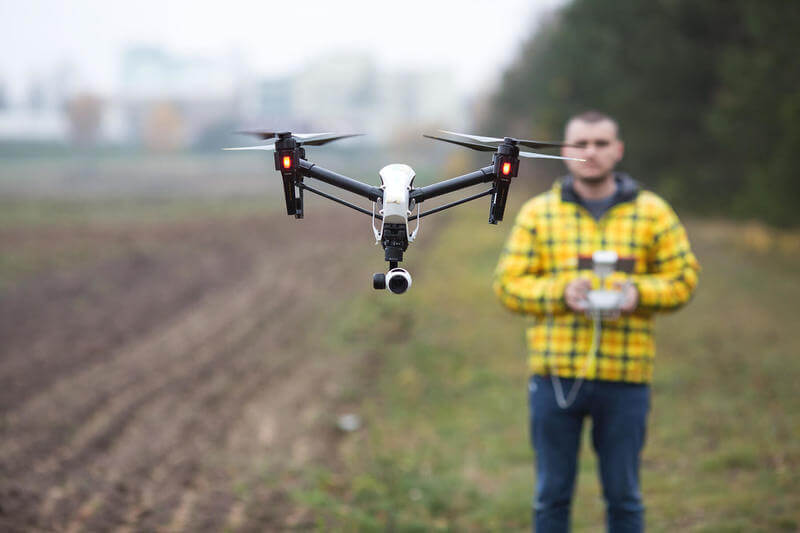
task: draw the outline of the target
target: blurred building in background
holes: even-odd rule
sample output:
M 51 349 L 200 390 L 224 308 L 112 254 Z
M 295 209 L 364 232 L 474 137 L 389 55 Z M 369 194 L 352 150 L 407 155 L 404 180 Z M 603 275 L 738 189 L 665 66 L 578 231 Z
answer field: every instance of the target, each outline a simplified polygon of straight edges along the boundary
M 120 59 L 117 91 L 106 95 L 69 83 L 70 71 L 61 67 L 52 74 L 31 80 L 28 98 L 22 102 L 9 102 L 0 79 L 0 141 L 63 143 L 81 147 L 112 145 L 138 147 L 154 151 L 174 151 L 186 149 L 216 150 L 230 142 L 232 132 L 243 129 L 278 128 L 299 131 L 342 131 L 367 133 L 366 142 L 382 144 L 411 133 L 418 134 L 421 127 L 439 125 L 454 128 L 465 125 L 468 114 L 464 98 L 453 82 L 453 73 L 446 70 L 416 70 L 394 71 L 382 69 L 369 53 L 345 52 L 317 57 L 291 73 L 273 76 L 254 76 L 239 55 L 231 54 L 214 57 L 184 57 L 150 45 L 127 48 Z
M 367 142 L 384 143 L 404 134 L 410 128 L 417 133 L 421 125 L 428 124 L 464 124 L 466 112 L 466 102 L 452 82 L 453 72 L 438 70 L 390 71 L 381 69 L 370 55 L 362 53 L 340 53 L 321 57 L 309 63 L 293 75 L 261 81 L 259 85 L 259 108 L 256 114 L 241 118 L 253 126 L 276 124 L 303 130 L 318 130 L 355 131 L 369 133 Z
M 7 92 L 5 81 L 0 78 L 0 142 L 9 140 L 31 142 L 62 142 L 66 140 L 69 128 L 68 118 L 64 112 L 64 106 L 68 97 L 70 70 L 63 66 L 46 76 L 34 75 L 28 82 L 22 101 L 13 101 Z
M 202 142 L 207 132 L 228 123 L 238 115 L 238 102 L 247 84 L 246 71 L 240 58 L 233 56 L 217 58 L 193 58 L 176 56 L 158 48 L 150 47 L 135 47 L 127 50 L 122 59 L 119 100 L 122 110 L 126 142 L 140 144 L 152 150 L 173 150 L 188 147 Z

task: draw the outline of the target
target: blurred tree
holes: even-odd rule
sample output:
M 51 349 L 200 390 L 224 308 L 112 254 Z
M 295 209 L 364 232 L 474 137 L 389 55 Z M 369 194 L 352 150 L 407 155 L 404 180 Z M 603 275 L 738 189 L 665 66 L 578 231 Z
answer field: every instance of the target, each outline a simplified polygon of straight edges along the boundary
M 70 133 L 71 141 L 76 145 L 82 147 L 88 147 L 94 145 L 97 139 L 101 123 L 103 107 L 103 103 L 100 97 L 89 93 L 82 93 L 68 100 L 66 104 L 66 112 L 70 126 Z
M 795 205 L 800 198 L 800 184 L 796 176 L 800 170 L 800 64 L 797 55 L 800 39 L 797 30 L 800 25 L 800 2 L 771 2 L 760 4 L 739 0 L 736 5 L 742 19 L 739 32 L 719 58 L 720 82 L 713 106 L 707 117 L 709 129 L 723 148 L 725 156 L 720 162 L 726 176 L 737 175 L 742 179 L 732 206 L 737 215 L 759 213 L 767 221 L 781 226 L 800 222 L 800 214 Z
M 800 222 L 800 212 L 791 211 L 790 198 L 799 198 L 791 171 L 800 169 L 795 149 L 800 131 L 797 113 L 800 109 L 798 61 L 792 56 L 800 43 L 796 28 L 800 3 L 788 2 L 753 3 L 746 0 L 693 2 L 689 0 L 574 0 L 543 23 L 525 45 L 518 59 L 505 74 L 482 129 L 499 133 L 509 132 L 546 138 L 560 135 L 564 122 L 570 115 L 595 107 L 618 117 L 628 149 L 624 163 L 626 169 L 679 205 L 697 210 L 761 217 L 774 223 Z
M 176 151 L 184 147 L 186 142 L 184 118 L 175 104 L 166 100 L 152 104 L 145 117 L 142 133 L 142 138 L 146 148 L 153 151 L 166 152 Z

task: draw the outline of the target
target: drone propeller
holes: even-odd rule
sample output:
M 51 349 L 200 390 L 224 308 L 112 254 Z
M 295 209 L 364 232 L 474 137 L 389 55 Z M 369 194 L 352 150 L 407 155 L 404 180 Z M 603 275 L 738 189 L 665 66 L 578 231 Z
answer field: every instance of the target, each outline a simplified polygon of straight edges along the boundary
M 346 134 L 324 133 L 296 133 L 291 135 L 296 141 L 298 146 L 306 145 L 315 146 L 323 145 L 340 139 L 362 135 L 364 134 Z M 257 136 L 267 141 L 266 145 L 246 147 L 224 148 L 224 150 L 258 150 L 275 151 L 275 143 L 278 139 L 279 133 L 262 131 L 248 131 L 246 132 L 236 132 L 239 133 L 253 135 Z
M 234 132 L 239 134 L 256 136 L 263 140 L 277 138 L 279 134 L 284 132 L 276 132 L 261 130 L 245 130 Z M 295 133 L 291 135 L 298 139 L 302 139 L 315 136 L 322 135 L 329 135 L 332 133 Z
M 223 148 L 223 150 L 256 150 L 275 151 L 275 144 L 268 144 L 270 145 L 255 146 L 243 147 L 239 147 Z
M 446 138 L 423 134 L 423 137 L 455 144 L 459 145 L 476 150 L 481 151 L 488 152 L 492 152 L 496 151 L 496 147 L 483 144 L 476 143 L 464 141 L 451 140 Z
M 455 140 L 423 134 L 423 137 L 442 141 L 455 144 L 476 150 L 486 152 L 492 152 L 496 151 L 497 147 L 486 144 L 464 141 Z M 539 158 L 565 160 L 585 161 L 584 159 L 542 154 L 520 151 L 519 156 L 527 158 Z M 480 137 L 484 139 L 492 139 L 485 137 Z M 471 136 L 475 138 L 479 136 Z
M 298 144 L 317 146 L 325 144 L 341 139 L 358 136 L 362 136 L 365 134 L 338 134 L 329 133 L 325 134 L 321 134 L 312 137 L 302 138 Z
M 325 133 L 291 133 L 291 136 L 297 140 L 299 144 L 312 145 L 320 145 L 340 139 L 345 138 L 362 135 L 364 134 L 339 134 L 327 132 Z M 277 132 L 257 130 L 251 131 L 238 131 L 236 133 L 256 136 L 263 140 L 273 143 L 277 141 L 279 135 L 285 132 Z
M 584 159 L 568 157 L 540 154 L 537 153 L 520 151 L 519 154 L 520 157 L 531 158 L 542 158 L 549 159 L 566 160 L 570 160 L 583 162 L 587 161 Z
M 503 138 L 490 137 L 467 134 L 444 130 L 439 130 L 439 131 L 458 137 L 470 139 L 478 142 L 495 146 L 498 146 L 504 142 Z M 574 146 L 568 144 L 552 142 L 543 142 L 530 140 L 511 138 L 515 142 L 520 145 L 536 149 L 554 147 Z

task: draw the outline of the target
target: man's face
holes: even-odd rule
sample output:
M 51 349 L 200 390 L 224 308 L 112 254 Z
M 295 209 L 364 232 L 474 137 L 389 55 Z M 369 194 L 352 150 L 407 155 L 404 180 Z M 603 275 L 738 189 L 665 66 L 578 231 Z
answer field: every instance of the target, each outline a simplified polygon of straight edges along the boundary
M 624 144 L 617 138 L 617 128 L 613 122 L 606 120 L 591 123 L 573 119 L 567 126 L 564 143 L 576 145 L 577 147 L 565 147 L 561 149 L 562 156 L 585 159 L 585 162 L 566 160 L 564 162 L 572 174 L 578 179 L 590 182 L 600 181 L 607 177 L 622 158 L 624 151 Z

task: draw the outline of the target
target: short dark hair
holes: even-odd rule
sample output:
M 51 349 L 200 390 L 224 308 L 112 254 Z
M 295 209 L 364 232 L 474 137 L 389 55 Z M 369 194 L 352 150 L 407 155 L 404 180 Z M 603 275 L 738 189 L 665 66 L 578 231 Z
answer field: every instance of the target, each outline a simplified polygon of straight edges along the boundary
M 619 125 L 616 119 L 605 113 L 595 110 L 588 110 L 570 117 L 565 126 L 565 138 L 566 136 L 566 130 L 570 123 L 574 121 L 579 121 L 589 123 L 595 123 L 605 121 L 611 122 L 615 127 L 618 139 L 621 139 L 621 134 Z

